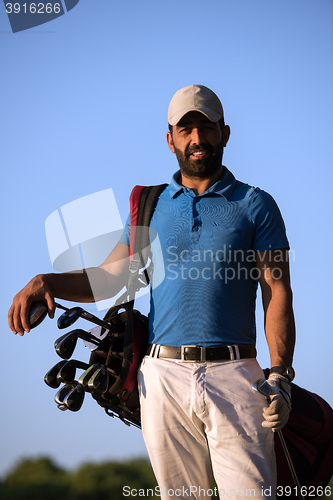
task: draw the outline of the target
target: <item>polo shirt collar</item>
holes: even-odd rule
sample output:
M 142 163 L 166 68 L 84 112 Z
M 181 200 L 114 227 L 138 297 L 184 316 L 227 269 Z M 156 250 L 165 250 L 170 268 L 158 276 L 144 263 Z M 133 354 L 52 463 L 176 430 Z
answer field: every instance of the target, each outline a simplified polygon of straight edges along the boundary
M 217 194 L 223 196 L 228 200 L 230 199 L 236 183 L 236 180 L 233 174 L 224 166 L 223 174 L 221 178 L 212 186 L 205 192 L 201 196 L 211 193 Z M 170 198 L 175 198 L 181 192 L 185 192 L 190 190 L 187 188 L 178 184 L 177 180 L 180 176 L 180 169 L 172 176 L 172 179 L 169 188 Z

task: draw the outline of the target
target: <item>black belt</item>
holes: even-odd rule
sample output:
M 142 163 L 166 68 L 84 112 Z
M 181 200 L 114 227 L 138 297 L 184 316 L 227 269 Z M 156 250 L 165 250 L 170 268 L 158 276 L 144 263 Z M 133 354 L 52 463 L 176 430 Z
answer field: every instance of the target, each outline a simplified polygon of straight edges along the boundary
M 184 345 L 180 347 L 167 346 L 163 346 L 155 344 L 152 344 L 147 347 L 146 355 L 152 357 L 164 358 L 179 359 L 183 362 L 197 362 L 210 361 L 231 360 L 249 358 L 256 358 L 257 353 L 254 345 L 238 345 L 219 347 L 216 348 L 204 347 L 193 345 Z

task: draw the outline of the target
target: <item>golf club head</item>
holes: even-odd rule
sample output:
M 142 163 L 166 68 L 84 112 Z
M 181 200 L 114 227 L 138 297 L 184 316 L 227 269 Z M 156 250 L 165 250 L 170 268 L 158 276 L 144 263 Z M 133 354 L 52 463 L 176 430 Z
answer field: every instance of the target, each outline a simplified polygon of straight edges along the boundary
M 78 384 L 85 390 L 88 392 L 90 392 L 90 390 L 88 386 L 88 383 L 94 372 L 100 368 L 102 366 L 98 363 L 91 365 L 80 377 L 78 380 Z
M 75 412 L 79 410 L 81 407 L 83 403 L 85 395 L 85 392 L 82 386 L 78 385 L 75 385 L 67 394 L 64 400 L 64 404 L 68 410 Z
M 55 344 L 55 348 L 56 352 L 61 358 L 66 359 L 70 359 L 74 351 L 78 338 L 94 343 L 95 345 L 99 345 L 99 341 L 89 333 L 81 329 L 77 329 L 70 332 L 56 340 Z
M 48 310 L 46 302 L 42 301 L 38 302 L 33 302 L 31 305 L 29 312 L 29 320 L 30 328 L 32 329 L 38 326 L 45 318 L 48 312 Z
M 69 360 L 73 353 L 76 346 L 77 341 L 78 337 L 70 333 L 64 337 L 57 345 L 56 349 L 56 352 L 62 359 Z
M 76 370 L 77 368 L 86 369 L 90 366 L 89 365 L 80 361 L 73 359 L 66 362 L 66 360 L 58 372 L 57 377 L 59 384 L 59 386 L 61 382 L 69 384 L 73 383 L 75 378 Z
M 257 392 L 258 392 L 263 395 L 264 395 L 268 400 L 271 393 L 271 386 L 267 383 L 266 379 L 262 378 L 257 380 L 252 384 L 252 388 Z
M 44 382 L 50 387 L 55 389 L 59 387 L 60 386 L 60 382 L 57 377 L 59 370 L 67 363 L 65 360 L 61 361 L 55 365 L 45 374 L 44 378 Z
M 98 394 L 103 394 L 107 391 L 109 384 L 109 375 L 107 370 L 105 366 L 104 367 L 103 365 L 98 368 L 97 368 L 89 379 L 88 382 L 88 391 L 90 392 L 94 392 Z
M 64 384 L 66 385 L 62 386 L 56 394 L 54 400 L 58 406 L 60 410 L 64 411 L 68 409 L 64 402 L 65 399 L 70 392 L 75 386 L 76 385 L 70 384 Z
M 57 377 L 60 386 L 60 383 L 70 384 L 74 382 L 76 371 L 76 364 L 75 360 L 69 360 L 62 366 L 58 372 Z
M 68 327 L 72 325 L 80 317 L 83 310 L 81 307 L 75 307 L 70 309 L 69 309 L 62 314 L 58 319 L 57 321 L 57 325 L 59 329 L 63 329 Z
M 61 341 L 71 332 L 67 332 L 67 333 L 61 336 L 57 339 L 56 340 L 54 343 L 54 344 L 55 350 L 60 341 Z
M 54 346 L 56 350 L 58 344 L 66 337 L 70 334 L 74 334 L 83 339 L 87 342 L 91 343 L 92 342 L 98 345 L 100 341 L 90 331 L 88 332 L 84 330 L 80 329 L 76 329 L 69 332 L 67 332 L 54 341 Z

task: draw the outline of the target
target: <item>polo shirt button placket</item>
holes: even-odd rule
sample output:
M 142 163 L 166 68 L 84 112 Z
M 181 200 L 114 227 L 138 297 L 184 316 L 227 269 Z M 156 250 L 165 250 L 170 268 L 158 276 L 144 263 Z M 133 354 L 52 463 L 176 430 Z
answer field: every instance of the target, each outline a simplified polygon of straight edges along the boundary
M 193 201 L 193 219 L 192 234 L 192 238 L 191 236 L 192 243 L 196 243 L 198 242 L 200 237 L 201 219 L 198 209 L 199 207 L 199 201 L 194 198 Z

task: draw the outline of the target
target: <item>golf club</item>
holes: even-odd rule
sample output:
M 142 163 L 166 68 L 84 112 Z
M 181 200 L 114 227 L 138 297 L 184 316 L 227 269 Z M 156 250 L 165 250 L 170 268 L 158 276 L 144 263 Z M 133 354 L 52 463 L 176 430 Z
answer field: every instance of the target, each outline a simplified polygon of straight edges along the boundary
M 44 377 L 44 382 L 50 387 L 55 389 L 59 387 L 61 382 L 57 379 L 57 375 L 59 371 L 64 365 L 68 361 L 64 360 L 59 362 L 55 365 L 48 371 Z
M 78 335 L 82 335 L 83 340 L 86 342 L 94 343 L 97 347 L 100 343 L 100 339 L 94 335 L 89 331 L 87 331 L 80 329 L 76 329 L 74 330 L 69 331 L 71 332 L 66 332 L 66 333 L 55 340 L 54 344 L 55 350 L 57 347 L 59 343 L 63 340 L 69 335 L 74 333 Z
M 30 328 L 32 329 L 38 326 L 45 318 L 48 310 L 45 302 L 33 302 L 31 305 L 29 312 L 29 320 Z
M 66 333 L 57 339 L 56 339 L 54 343 L 54 347 L 56 348 L 59 343 L 67 336 L 69 332 L 66 332 Z
M 75 307 L 71 309 L 67 309 L 57 320 L 57 325 L 59 329 L 63 329 L 68 327 L 72 325 L 80 317 L 81 317 L 91 322 L 108 330 L 111 330 L 116 332 L 120 332 L 120 329 L 112 326 L 108 323 L 102 320 L 88 312 L 84 310 L 80 307 Z
M 72 359 L 64 363 L 59 370 L 57 375 L 56 378 L 60 386 L 60 383 L 70 384 L 74 382 L 75 378 L 76 370 L 78 368 L 86 370 L 89 366 L 88 364 L 74 359 Z
M 91 392 L 89 386 L 88 388 L 88 383 L 90 379 L 93 375 L 96 370 L 100 369 L 102 365 L 98 363 L 92 365 L 82 374 L 78 380 L 78 384 L 85 390 L 88 392 Z
M 116 332 L 120 332 L 120 329 L 117 328 L 102 320 L 81 308 L 82 307 L 75 307 L 70 309 L 56 302 L 55 303 L 56 307 L 65 311 L 65 313 L 59 317 L 57 322 L 59 329 L 66 328 L 70 326 L 80 317 L 85 319 L 91 322 L 108 330 Z M 32 302 L 29 313 L 29 318 L 30 328 L 32 329 L 38 326 L 45 318 L 47 314 L 48 310 L 47 305 L 45 301 L 41 301 L 37 302 Z
M 85 391 L 84 390 L 80 385 L 76 384 L 76 385 L 72 387 L 72 388 L 63 399 L 63 404 L 69 410 L 74 412 L 78 411 L 81 407 L 83 403 L 85 395 Z
M 305 500 L 301 492 L 301 487 L 293 464 L 290 455 L 283 435 L 281 430 L 275 431 L 279 437 L 282 447 L 288 463 L 289 468 L 297 490 L 297 494 L 300 500 Z M 253 389 L 266 397 L 267 402 L 271 403 L 270 402 L 271 387 L 270 386 L 265 379 L 259 379 L 253 383 L 252 386 Z
M 54 400 L 58 406 L 60 410 L 64 411 L 68 409 L 66 405 L 64 403 L 65 398 L 76 385 L 77 384 L 64 384 L 66 385 L 62 386 L 56 394 Z
M 86 340 L 98 346 L 100 342 L 96 338 L 92 336 L 85 331 L 80 329 L 77 329 L 70 332 L 61 339 L 57 339 L 55 343 L 55 349 L 57 354 L 62 358 L 68 360 L 72 355 L 76 346 L 77 340 L 79 338 Z
M 97 368 L 89 379 L 88 382 L 88 391 L 90 392 L 94 392 L 98 394 L 102 394 L 106 392 L 108 388 L 109 384 L 109 375 L 106 367 L 102 365 L 98 368 Z

